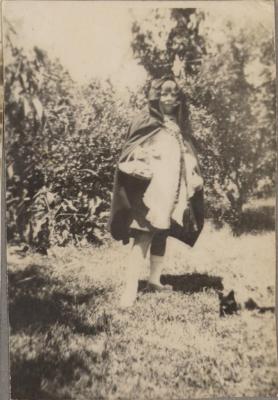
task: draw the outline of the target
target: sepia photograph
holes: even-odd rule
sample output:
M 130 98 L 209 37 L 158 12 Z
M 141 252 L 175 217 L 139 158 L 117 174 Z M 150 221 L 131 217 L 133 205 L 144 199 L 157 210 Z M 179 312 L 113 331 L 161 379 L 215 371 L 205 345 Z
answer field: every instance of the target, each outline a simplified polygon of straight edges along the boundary
M 6 258 L 9 350 L 9 400 L 172 400 L 259 397 L 278 397 L 278 372 L 276 318 L 276 253 L 275 216 L 276 194 L 276 97 L 275 0 L 209 1 L 15 1 L 2 1 L 3 91 L 4 107 L 2 197 L 1 207 L 5 210 L 5 247 L 1 249 Z

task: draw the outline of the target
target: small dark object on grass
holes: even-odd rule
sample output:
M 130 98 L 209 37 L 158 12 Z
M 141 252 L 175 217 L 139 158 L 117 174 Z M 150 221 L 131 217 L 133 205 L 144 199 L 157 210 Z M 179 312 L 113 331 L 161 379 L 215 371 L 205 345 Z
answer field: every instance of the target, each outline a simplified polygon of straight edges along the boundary
M 275 311 L 275 307 L 261 307 L 251 298 L 249 298 L 244 304 L 246 309 L 249 310 L 258 310 L 260 314 L 261 313 L 270 312 L 274 313 Z
M 246 309 L 250 311 L 252 311 L 256 310 L 260 313 L 272 312 L 273 314 L 275 311 L 275 307 L 261 307 L 251 298 L 250 298 L 245 302 L 243 306 L 236 301 L 235 296 L 234 290 L 232 290 L 226 295 L 225 296 L 222 292 L 218 292 L 218 294 L 220 302 L 220 316 L 223 317 L 226 315 L 231 315 L 236 313 L 244 307 Z
M 224 317 L 226 315 L 230 315 L 234 314 L 238 312 L 240 308 L 239 304 L 236 302 L 234 290 L 232 290 L 226 295 L 225 296 L 222 292 L 218 292 L 218 294 L 220 302 L 220 317 Z
M 255 301 L 253 299 L 249 298 L 245 303 L 245 308 L 248 310 L 252 310 L 250 311 L 257 309 L 259 309 L 259 307 Z
M 259 307 L 259 313 L 271 312 L 274 313 L 275 311 L 275 307 Z

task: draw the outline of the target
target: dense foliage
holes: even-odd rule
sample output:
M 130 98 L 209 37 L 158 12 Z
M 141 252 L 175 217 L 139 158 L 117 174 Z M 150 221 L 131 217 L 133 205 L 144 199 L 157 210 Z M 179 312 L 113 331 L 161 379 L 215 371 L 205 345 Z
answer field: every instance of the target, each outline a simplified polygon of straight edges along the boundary
M 20 49 L 13 45 L 9 38 L 7 51 L 11 61 L 6 65 L 5 94 L 7 169 L 7 191 L 8 239 L 15 239 L 28 242 L 44 253 L 53 241 L 62 245 L 73 239 L 76 244 L 84 239 L 94 242 L 101 242 L 105 232 L 115 165 L 121 144 L 121 139 L 127 128 L 128 115 L 119 101 L 110 82 L 91 81 L 86 87 L 78 88 L 59 62 L 50 60 L 46 53 L 37 48 L 30 54 L 26 54 Z
M 63 245 L 73 240 L 76 245 L 84 240 L 100 244 L 107 234 L 106 227 L 115 165 L 131 114 L 145 104 L 144 88 L 133 94 L 130 90 L 128 103 L 123 104 L 111 82 L 94 80 L 81 87 L 74 82 L 58 60 L 51 60 L 43 50 L 36 47 L 30 53 L 18 47 L 16 33 L 11 25 L 6 20 L 5 112 L 5 128 L 6 136 L 8 239 L 29 243 L 45 254 L 52 242 Z M 190 102 L 192 132 L 196 140 L 206 184 L 207 213 L 219 223 L 227 221 L 236 229 L 241 218 L 243 208 L 250 197 L 267 195 L 273 190 L 275 169 L 275 90 L 273 37 L 268 33 L 249 29 L 242 30 L 228 22 L 224 28 L 223 41 L 212 40 L 213 26 L 205 24 L 207 15 L 193 8 L 188 9 L 152 10 L 144 23 L 134 21 L 131 47 L 139 63 L 144 66 L 150 78 L 157 77 L 173 69 Z M 259 84 L 247 76 L 248 69 L 258 63 L 261 72 Z

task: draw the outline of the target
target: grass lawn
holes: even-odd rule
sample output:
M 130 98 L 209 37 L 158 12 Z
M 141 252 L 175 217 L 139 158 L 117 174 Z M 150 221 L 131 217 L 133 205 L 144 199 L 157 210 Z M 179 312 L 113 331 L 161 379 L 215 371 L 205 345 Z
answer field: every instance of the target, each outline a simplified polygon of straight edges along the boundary
M 100 399 L 176 399 L 233 396 L 267 396 L 276 397 L 278 393 L 278 373 L 276 348 L 275 315 L 271 312 L 261 313 L 244 309 L 238 313 L 224 318 L 219 318 L 219 301 L 215 291 L 223 286 L 235 289 L 237 298 L 244 303 L 250 297 L 263 307 L 275 306 L 275 236 L 273 231 L 233 237 L 227 228 L 217 231 L 208 224 L 193 250 L 170 238 L 162 283 L 172 282 L 175 290 L 171 293 L 147 294 L 140 292 L 135 307 L 122 311 L 116 306 L 120 295 L 125 261 L 130 248 L 114 242 L 100 248 L 86 247 L 79 249 L 72 247 L 51 249 L 48 257 L 29 253 L 22 255 L 16 247 L 9 247 L 9 286 L 11 335 L 10 340 L 12 399 L 36 400 L 67 399 L 81 400 Z M 141 275 L 142 282 L 148 275 L 147 264 Z

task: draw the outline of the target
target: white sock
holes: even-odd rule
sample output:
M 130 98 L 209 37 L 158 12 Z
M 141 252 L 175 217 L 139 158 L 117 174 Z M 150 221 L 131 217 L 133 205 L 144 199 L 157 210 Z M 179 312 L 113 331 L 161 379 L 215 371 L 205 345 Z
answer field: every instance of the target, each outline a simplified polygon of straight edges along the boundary
M 149 283 L 151 283 L 157 285 L 161 285 L 160 280 L 161 273 L 163 268 L 164 260 L 164 256 L 160 256 L 154 255 L 151 254 L 150 259 L 150 272 Z

